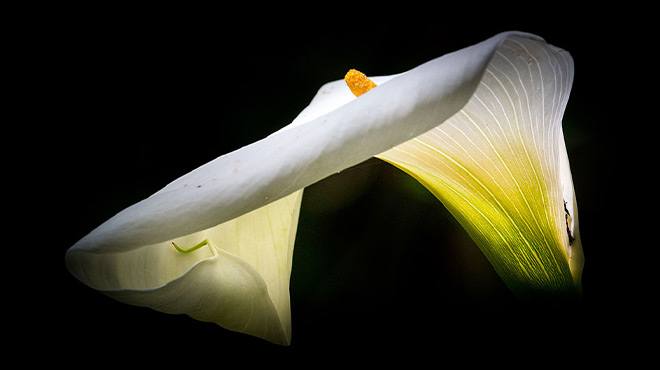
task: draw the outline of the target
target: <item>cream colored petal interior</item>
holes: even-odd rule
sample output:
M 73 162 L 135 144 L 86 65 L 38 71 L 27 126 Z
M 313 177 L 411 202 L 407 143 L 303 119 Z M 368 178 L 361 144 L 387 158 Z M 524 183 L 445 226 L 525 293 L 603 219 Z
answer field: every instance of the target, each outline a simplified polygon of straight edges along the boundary
M 561 128 L 561 121 L 572 83 L 573 73 L 572 59 L 566 52 L 538 41 L 513 36 L 502 43 L 491 61 L 476 92 L 462 110 L 445 122 L 428 132 L 378 156 L 415 177 L 446 205 L 480 247 L 503 279 L 516 291 L 539 290 L 564 291 L 573 289 L 579 280 L 582 265 L 579 241 L 570 243 L 566 225 L 565 200 L 573 214 L 577 212 L 573 197 L 572 184 Z
M 184 313 L 200 320 L 214 322 L 226 328 L 255 335 L 280 344 L 288 344 L 291 336 L 290 327 L 289 283 L 293 250 L 302 195 L 302 189 L 286 197 L 232 220 L 208 229 L 172 240 L 118 253 L 97 253 L 72 249 L 67 256 L 67 263 L 71 272 L 88 285 L 127 303 L 149 307 L 168 313 Z M 181 253 L 175 250 L 171 242 L 184 247 L 194 245 L 206 239 L 209 244 L 189 253 Z

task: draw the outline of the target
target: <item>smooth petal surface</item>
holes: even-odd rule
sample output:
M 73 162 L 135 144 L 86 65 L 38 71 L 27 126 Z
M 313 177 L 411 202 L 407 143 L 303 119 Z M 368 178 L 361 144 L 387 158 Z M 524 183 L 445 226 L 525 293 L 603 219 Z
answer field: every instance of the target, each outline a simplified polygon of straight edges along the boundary
M 150 197 L 120 212 L 78 242 L 73 248 L 91 250 L 128 250 L 171 239 L 212 227 L 260 207 L 398 145 L 431 129 L 450 117 L 465 105 L 478 85 L 485 68 L 498 45 L 513 33 L 504 33 L 475 45 L 430 61 L 388 81 L 358 99 L 340 100 L 336 94 L 326 94 L 326 87 L 321 88 L 310 108 L 301 113 L 308 116 L 297 120 L 289 128 L 281 130 L 264 139 L 218 158 L 181 177 Z M 515 33 L 533 38 L 537 36 Z M 331 95 L 325 100 L 322 95 Z
M 541 42 L 519 37 L 511 37 L 504 41 L 491 61 L 474 95 L 462 110 L 437 128 L 378 156 L 412 175 L 442 201 L 473 238 L 507 284 L 515 291 L 524 295 L 540 291 L 562 293 L 578 290 L 582 268 L 582 252 L 577 227 L 577 208 L 566 150 L 563 139 L 561 121 L 572 84 L 573 74 L 572 59 L 568 53 Z
M 468 103 L 492 58 L 504 40 L 515 35 L 521 39 L 540 40 L 536 36 L 519 33 L 504 33 L 470 47 L 441 57 L 400 75 L 376 79 L 380 86 L 357 99 L 353 98 L 347 88 L 334 83 L 324 85 L 310 105 L 292 124 L 264 139 L 218 158 L 179 178 L 148 198 L 120 212 L 77 242 L 67 253 L 67 264 L 71 272 L 81 281 L 122 301 L 170 313 L 184 313 L 201 320 L 214 322 L 224 327 L 258 336 L 277 343 L 287 344 L 290 339 L 290 321 L 288 289 L 292 253 L 302 188 L 426 132 L 451 117 Z M 170 243 L 188 247 L 196 245 L 206 239 L 208 244 L 193 252 L 184 254 L 176 251 Z

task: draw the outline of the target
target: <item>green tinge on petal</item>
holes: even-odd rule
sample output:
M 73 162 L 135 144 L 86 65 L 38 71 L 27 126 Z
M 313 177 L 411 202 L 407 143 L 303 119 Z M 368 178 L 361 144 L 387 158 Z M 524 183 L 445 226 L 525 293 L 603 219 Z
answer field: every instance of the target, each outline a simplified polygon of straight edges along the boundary
M 291 337 L 289 286 L 293 250 L 303 190 L 299 190 L 288 196 L 232 220 L 192 234 L 127 251 L 102 253 L 74 248 L 67 253 L 67 264 L 71 272 L 84 283 L 120 301 L 172 314 L 186 314 L 198 320 L 212 322 L 228 329 L 256 336 L 278 344 L 289 345 Z M 187 246 L 196 244 L 207 239 L 208 244 L 190 253 L 179 253 L 170 243 Z
M 561 121 L 572 83 L 573 69 L 571 56 L 564 51 L 534 40 L 511 36 L 501 45 L 488 66 L 477 90 L 465 107 L 451 118 L 428 132 L 378 156 L 413 176 L 443 202 L 476 242 L 502 278 L 512 290 L 522 295 L 540 293 L 563 294 L 578 291 L 583 260 L 577 225 L 577 209 L 561 126 Z

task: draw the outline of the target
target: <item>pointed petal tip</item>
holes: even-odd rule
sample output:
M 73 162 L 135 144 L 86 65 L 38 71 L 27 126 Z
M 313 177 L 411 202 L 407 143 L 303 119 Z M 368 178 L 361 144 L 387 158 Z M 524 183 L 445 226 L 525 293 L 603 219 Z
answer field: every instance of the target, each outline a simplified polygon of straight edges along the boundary
M 170 240 L 125 250 L 115 248 L 99 249 L 98 244 L 104 240 L 92 233 L 67 250 L 64 257 L 66 266 L 72 275 L 86 285 L 122 302 L 173 314 L 185 314 L 197 320 L 214 323 L 226 329 L 247 334 L 281 345 L 290 345 L 289 281 L 292 255 L 302 195 L 301 190 L 240 217 L 200 232 Z M 200 246 L 189 253 L 181 253 L 173 244 L 184 246 Z

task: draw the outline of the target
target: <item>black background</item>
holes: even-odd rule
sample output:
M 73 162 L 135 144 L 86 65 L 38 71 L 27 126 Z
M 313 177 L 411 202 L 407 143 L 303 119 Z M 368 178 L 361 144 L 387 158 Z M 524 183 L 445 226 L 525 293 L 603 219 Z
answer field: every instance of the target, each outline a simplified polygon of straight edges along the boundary
M 282 357 L 316 354 L 318 362 L 341 359 L 351 352 L 382 358 L 413 351 L 442 358 L 457 357 L 467 363 L 487 359 L 507 360 L 519 355 L 555 360 L 628 341 L 627 329 L 636 328 L 628 309 L 633 295 L 621 269 L 621 234 L 617 231 L 617 205 L 606 185 L 613 167 L 607 137 L 616 122 L 608 108 L 617 75 L 602 79 L 613 67 L 603 58 L 612 42 L 622 38 L 612 27 L 589 27 L 582 17 L 492 17 L 488 9 L 470 18 L 415 9 L 383 16 L 348 9 L 335 17 L 304 16 L 287 18 L 259 16 L 250 11 L 179 12 L 145 9 L 73 9 L 47 22 L 29 47 L 36 54 L 30 65 L 37 79 L 32 90 L 40 102 L 26 113 L 38 113 L 42 123 L 35 130 L 34 148 L 25 149 L 28 167 L 34 176 L 46 182 L 38 190 L 39 218 L 46 226 L 28 234 L 49 240 L 40 249 L 37 271 L 30 274 L 29 311 L 36 326 L 26 334 L 31 345 L 44 349 L 65 346 L 56 356 L 73 365 L 85 364 L 81 354 L 111 361 L 161 361 Z M 585 262 L 582 303 L 566 305 L 522 303 L 513 297 L 457 222 L 421 185 L 389 165 L 373 159 L 306 188 L 303 200 L 291 281 L 293 344 L 285 348 L 191 319 L 118 303 L 76 281 L 64 267 L 64 252 L 81 237 L 120 210 L 152 194 L 173 179 L 218 156 L 262 138 L 290 122 L 305 107 L 323 82 L 339 79 L 353 66 L 372 76 L 397 73 L 441 55 L 486 39 L 498 32 L 514 29 L 534 33 L 572 53 L 576 68 L 574 86 L 563 123 L 579 207 Z

